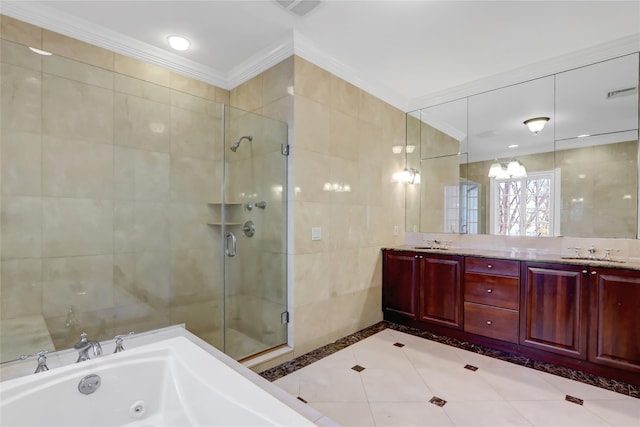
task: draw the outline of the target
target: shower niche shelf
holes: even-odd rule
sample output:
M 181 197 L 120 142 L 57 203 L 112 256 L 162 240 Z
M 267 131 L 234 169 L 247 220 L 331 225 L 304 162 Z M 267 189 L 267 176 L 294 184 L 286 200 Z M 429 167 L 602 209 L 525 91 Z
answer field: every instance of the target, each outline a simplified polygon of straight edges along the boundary
M 240 226 L 243 224 L 235 218 L 238 214 L 236 207 L 244 205 L 242 203 L 230 202 L 225 203 L 219 202 L 209 202 L 206 204 L 214 209 L 214 216 L 212 221 L 207 222 L 207 225 L 216 227 L 225 226 Z M 230 219 L 230 220 L 223 223 L 222 221 L 223 215 L 223 209 L 225 209 L 224 216 Z

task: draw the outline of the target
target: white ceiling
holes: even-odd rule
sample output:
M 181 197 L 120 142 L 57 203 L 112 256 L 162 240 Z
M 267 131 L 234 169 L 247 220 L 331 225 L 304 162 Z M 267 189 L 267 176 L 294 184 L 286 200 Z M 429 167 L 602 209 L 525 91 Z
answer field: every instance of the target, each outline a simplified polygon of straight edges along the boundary
M 295 52 L 405 111 L 424 106 L 446 91 L 513 70 L 518 70 L 578 51 L 630 37 L 640 50 L 640 1 L 349 1 L 327 0 L 303 17 L 291 13 L 274 1 L 15 1 L 3 0 L 0 4 L 0 12 L 123 53 L 132 54 L 229 89 Z M 174 53 L 167 47 L 166 36 L 173 33 L 185 35 L 193 42 L 193 49 L 183 53 Z

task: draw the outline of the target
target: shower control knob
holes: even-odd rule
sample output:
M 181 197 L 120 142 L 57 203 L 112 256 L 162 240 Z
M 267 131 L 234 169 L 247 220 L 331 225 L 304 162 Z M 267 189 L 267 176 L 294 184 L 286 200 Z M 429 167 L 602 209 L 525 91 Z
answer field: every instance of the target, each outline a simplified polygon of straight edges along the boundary
M 243 232 L 246 237 L 253 237 L 255 234 L 255 226 L 253 222 L 251 221 L 246 221 L 243 226 L 242 228 Z

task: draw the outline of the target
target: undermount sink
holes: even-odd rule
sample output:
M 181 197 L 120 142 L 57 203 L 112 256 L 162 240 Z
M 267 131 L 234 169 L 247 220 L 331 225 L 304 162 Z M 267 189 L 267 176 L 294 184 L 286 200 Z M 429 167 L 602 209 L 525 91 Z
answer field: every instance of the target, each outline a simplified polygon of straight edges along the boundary
M 570 256 L 562 256 L 561 259 L 568 260 L 582 261 L 591 262 L 615 263 L 619 263 L 621 264 L 626 262 L 626 261 L 615 259 L 609 259 L 593 258 L 589 258 Z
M 428 246 L 415 246 L 414 249 L 419 250 L 432 250 L 447 251 L 450 249 L 446 248 L 435 248 Z

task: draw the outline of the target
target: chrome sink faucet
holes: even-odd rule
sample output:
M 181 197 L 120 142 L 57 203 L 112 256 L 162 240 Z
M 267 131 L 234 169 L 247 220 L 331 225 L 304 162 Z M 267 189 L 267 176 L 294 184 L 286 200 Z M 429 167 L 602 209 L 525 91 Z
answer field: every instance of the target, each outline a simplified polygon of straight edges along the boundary
M 87 340 L 87 335 L 84 331 L 80 336 L 80 340 L 74 345 L 74 349 L 78 350 L 79 352 L 78 358 L 76 362 L 77 363 L 88 360 L 90 359 L 89 350 L 92 350 L 93 356 L 96 357 L 102 355 L 102 347 L 98 341 Z
M 574 246 L 576 247 L 570 247 L 567 249 L 571 249 L 575 250 L 575 257 L 577 258 L 581 258 L 582 256 L 581 251 L 581 247 L 580 247 Z
M 595 259 L 596 251 L 595 247 L 592 244 L 588 250 L 588 258 L 591 259 Z

